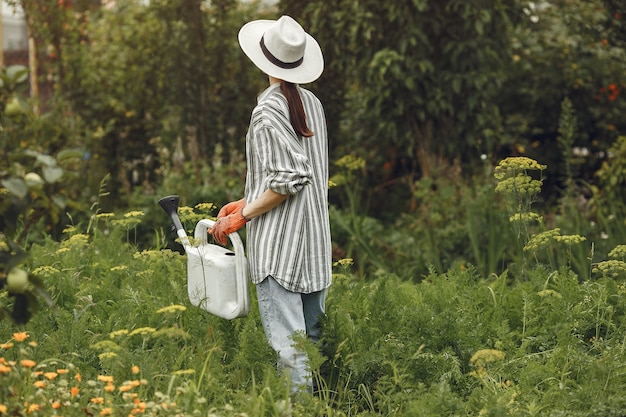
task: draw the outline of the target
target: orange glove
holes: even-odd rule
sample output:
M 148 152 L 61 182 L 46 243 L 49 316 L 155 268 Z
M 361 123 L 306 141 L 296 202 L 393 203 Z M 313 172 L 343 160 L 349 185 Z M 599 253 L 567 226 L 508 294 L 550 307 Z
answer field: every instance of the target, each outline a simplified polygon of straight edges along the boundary
M 237 201 L 231 202 L 223 206 L 218 213 L 217 217 L 220 218 L 227 216 L 237 211 L 238 211 L 242 210 L 246 203 L 245 198 L 243 198 Z
M 209 230 L 209 232 L 217 242 L 222 245 L 226 245 L 226 236 L 231 233 L 235 232 L 240 229 L 249 221 L 243 216 L 242 212 L 243 208 L 225 216 L 220 218 L 219 218 L 215 225 Z

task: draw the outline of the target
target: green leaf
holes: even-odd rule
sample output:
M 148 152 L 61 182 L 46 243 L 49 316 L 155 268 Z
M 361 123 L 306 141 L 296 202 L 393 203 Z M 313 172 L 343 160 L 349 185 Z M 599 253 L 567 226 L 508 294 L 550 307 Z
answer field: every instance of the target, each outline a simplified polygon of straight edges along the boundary
M 60 162 L 68 159 L 75 158 L 82 158 L 84 154 L 83 151 L 75 149 L 68 149 L 60 151 L 57 155 L 57 161 Z
M 41 154 L 37 154 L 36 157 L 37 161 L 38 161 L 49 167 L 53 167 L 57 165 L 57 162 L 55 158 L 49 155 Z
M 28 189 L 27 185 L 23 179 L 12 177 L 14 178 L 3 179 L 1 182 L 3 187 L 9 190 L 13 194 L 20 198 L 24 198 L 27 195 Z
M 55 166 L 47 166 L 43 168 L 43 172 L 44 178 L 48 183 L 53 183 L 57 181 L 61 178 L 63 174 L 63 170 L 61 167 Z

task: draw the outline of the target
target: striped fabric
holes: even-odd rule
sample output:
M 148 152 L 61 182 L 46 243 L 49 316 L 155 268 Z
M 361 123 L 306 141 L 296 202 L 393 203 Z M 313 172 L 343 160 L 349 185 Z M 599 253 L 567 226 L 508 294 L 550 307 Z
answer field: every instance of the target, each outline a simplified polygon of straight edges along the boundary
M 325 118 L 321 103 L 310 91 L 300 88 L 300 93 L 307 118 L 307 124 L 315 135 L 309 138 L 297 137 L 289 120 L 287 102 L 280 90 L 280 83 L 274 83 L 259 96 L 257 105 L 253 111 L 246 141 L 247 169 L 245 196 L 247 202 L 253 201 L 267 189 L 289 196 L 283 203 L 266 213 L 251 220 L 247 225 L 247 252 L 252 283 L 258 284 L 270 275 L 287 290 L 304 293 L 317 292 L 331 285 L 331 270 L 332 266 L 330 229 L 328 213 L 328 148 Z

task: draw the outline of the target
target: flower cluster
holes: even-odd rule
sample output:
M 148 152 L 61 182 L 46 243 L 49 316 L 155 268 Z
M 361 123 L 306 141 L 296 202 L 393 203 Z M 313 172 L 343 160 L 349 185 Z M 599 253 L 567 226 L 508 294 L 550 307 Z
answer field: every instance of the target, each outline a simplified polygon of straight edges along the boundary
M 531 238 L 527 244 L 523 249 L 526 251 L 537 250 L 548 247 L 552 242 L 556 240 L 555 238 L 560 235 L 560 228 L 555 228 L 537 234 L 531 237 Z
M 345 168 L 349 171 L 353 171 L 358 170 L 365 168 L 366 164 L 365 159 L 358 157 L 354 155 L 346 155 L 335 161 L 335 165 L 341 168 Z
M 484 367 L 486 364 L 498 362 L 505 360 L 505 352 L 495 349 L 481 349 L 474 353 L 474 354 L 470 359 L 470 364 L 471 364 L 480 368 Z
M 112 224 L 118 226 L 128 229 L 132 229 L 141 223 L 141 219 L 145 214 L 141 211 L 131 211 L 125 214 L 123 219 L 112 220 Z
M 539 193 L 543 184 L 542 180 L 536 180 L 527 175 L 521 173 L 514 176 L 500 179 L 500 180 L 496 187 L 496 192 L 507 194 L 532 195 Z
M 516 213 L 509 217 L 509 221 L 512 223 L 520 222 L 523 223 L 530 223 L 534 222 L 541 223 L 544 217 L 534 212 L 529 212 L 527 213 Z
M 618 245 L 613 249 L 609 252 L 608 256 L 611 258 L 616 259 L 620 259 L 618 258 L 624 259 L 626 256 L 626 245 Z
M 25 332 L 16 332 L 10 341 L 0 345 L 0 415 L 58 416 L 83 415 L 99 416 L 120 415 L 126 416 L 163 415 L 180 412 L 175 402 L 169 396 L 159 393 L 154 401 L 140 398 L 149 381 L 138 377 L 141 372 L 140 368 L 134 364 L 130 370 L 131 378 L 117 384 L 113 375 L 98 375 L 95 380 L 84 380 L 77 368 L 70 363 L 54 360 L 44 361 L 38 363 L 28 357 L 32 353 L 29 349 L 37 347 L 37 343 L 32 341 L 28 342 L 29 334 Z M 7 355 L 14 358 L 7 359 Z
M 599 262 L 593 269 L 593 273 L 600 273 L 606 276 L 617 278 L 624 275 L 626 271 L 626 262 L 619 260 L 612 259 L 607 261 Z
M 501 161 L 495 169 L 494 177 L 499 180 L 500 180 L 512 175 L 514 176 L 519 173 L 531 170 L 536 170 L 543 171 L 548 167 L 543 165 L 532 159 L 527 157 L 509 157 Z
M 562 243 L 569 246 L 581 243 L 586 240 L 586 238 L 582 236 L 578 235 L 560 235 L 553 237 L 556 242 Z

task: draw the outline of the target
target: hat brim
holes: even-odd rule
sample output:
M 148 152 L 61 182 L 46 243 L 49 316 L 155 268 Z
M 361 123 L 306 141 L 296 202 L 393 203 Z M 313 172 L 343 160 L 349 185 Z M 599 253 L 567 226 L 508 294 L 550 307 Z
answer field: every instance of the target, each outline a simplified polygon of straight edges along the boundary
M 260 40 L 267 29 L 277 21 L 272 20 L 256 20 L 246 24 L 239 30 L 238 39 L 241 48 L 253 63 L 267 75 L 293 83 L 302 84 L 313 82 L 321 76 L 324 66 L 323 56 L 319 45 L 313 37 L 306 33 L 306 44 L 302 64 L 295 68 L 287 69 L 278 66 L 269 61 L 265 56 L 260 45 Z

